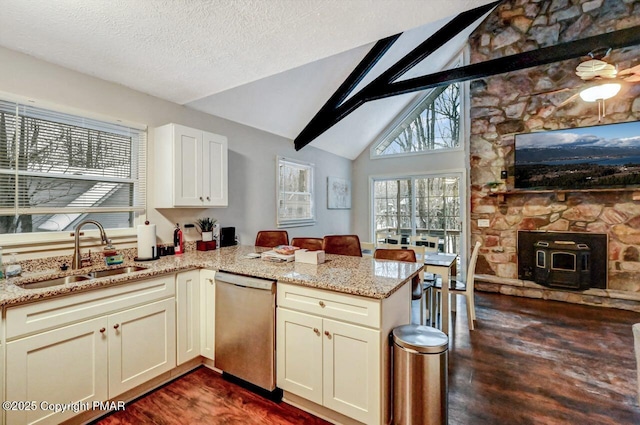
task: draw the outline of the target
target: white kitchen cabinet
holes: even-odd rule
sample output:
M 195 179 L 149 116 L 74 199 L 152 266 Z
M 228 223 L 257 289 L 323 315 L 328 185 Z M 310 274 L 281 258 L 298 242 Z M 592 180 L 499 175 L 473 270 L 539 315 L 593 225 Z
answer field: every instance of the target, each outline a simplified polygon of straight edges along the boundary
M 277 337 L 277 385 L 284 390 L 349 417 L 368 424 L 382 423 L 380 404 L 382 400 L 381 347 L 384 343 L 380 330 L 330 318 L 347 315 L 361 321 L 372 315 L 365 310 L 374 310 L 377 301 L 284 284 L 278 284 Z M 317 307 L 318 315 L 293 310 L 286 307 L 310 311 Z
M 175 275 L 171 274 L 119 285 L 7 308 L 5 312 L 6 349 L 5 400 L 30 401 L 65 404 L 78 402 L 105 401 L 176 367 L 176 327 Z M 7 423 L 14 424 L 36 423 L 41 424 L 58 423 L 78 414 L 72 410 L 54 413 L 38 406 L 35 411 L 7 411 Z
M 42 409 L 41 402 L 66 404 L 72 402 L 104 401 L 108 399 L 107 372 L 107 355 L 108 351 L 107 318 L 101 317 L 16 340 L 7 344 L 6 399 L 10 401 L 35 401 L 39 404 L 32 410 L 7 410 L 7 424 L 56 424 L 75 415 L 72 410 L 57 413 L 50 410 Z
M 179 365 L 200 355 L 201 316 L 200 311 L 200 292 L 201 282 L 199 269 L 185 272 L 178 273 L 176 280 L 176 292 L 177 316 L 176 320 L 177 332 L 177 364 Z
M 108 320 L 109 340 L 109 398 L 112 398 L 157 376 L 172 369 L 176 366 L 175 311 L 175 300 L 171 298 L 110 315 Z
M 155 129 L 154 136 L 155 161 L 153 165 L 155 178 L 153 184 L 156 189 L 155 198 L 155 208 L 192 207 L 228 207 L 228 142 L 227 137 L 175 124 L 169 124 Z
M 380 357 L 380 346 L 381 336 L 379 331 L 355 325 L 327 319 L 323 319 L 323 406 L 365 423 L 379 423 L 379 409 L 381 382 Z
M 200 294 L 200 309 L 201 319 L 200 328 L 201 332 L 200 337 L 200 351 L 202 356 L 211 360 L 215 359 L 215 271 L 202 269 L 200 272 L 201 283 Z
M 311 315 L 282 308 L 277 309 L 277 369 L 277 386 L 284 390 L 289 391 L 313 402 L 321 405 L 323 400 L 323 371 L 322 367 L 323 359 L 322 317 Z

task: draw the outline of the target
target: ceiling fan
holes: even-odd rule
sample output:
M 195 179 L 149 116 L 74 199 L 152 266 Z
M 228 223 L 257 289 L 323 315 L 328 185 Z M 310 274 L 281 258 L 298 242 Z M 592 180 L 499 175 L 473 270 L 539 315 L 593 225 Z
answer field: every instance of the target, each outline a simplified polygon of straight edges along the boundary
M 560 108 L 572 102 L 578 97 L 587 102 L 598 102 L 598 109 L 599 121 L 605 114 L 605 108 L 604 101 L 616 95 L 620 90 L 624 83 L 635 83 L 640 82 L 640 64 L 619 71 L 617 66 L 606 61 L 612 49 L 608 48 L 606 49 L 599 49 L 588 54 L 588 58 L 579 64 L 576 68 L 575 74 L 585 83 L 576 89 L 566 88 L 538 94 L 549 94 L 575 90 L 579 90 L 556 107 Z

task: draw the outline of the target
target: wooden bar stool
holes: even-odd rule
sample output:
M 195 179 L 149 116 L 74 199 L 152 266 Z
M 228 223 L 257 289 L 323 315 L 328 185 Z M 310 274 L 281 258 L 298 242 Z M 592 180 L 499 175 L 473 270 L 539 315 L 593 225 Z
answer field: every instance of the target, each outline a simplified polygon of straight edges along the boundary
M 268 231 L 259 231 L 256 237 L 255 246 L 266 247 L 275 247 L 279 245 L 289 245 L 289 240 L 287 231 L 279 230 L 270 230 Z
M 373 257 L 376 259 L 390 260 L 406 262 L 417 262 L 423 264 L 424 259 L 418 262 L 415 248 L 421 249 L 423 253 L 425 248 L 419 247 L 406 246 L 399 245 L 387 244 L 388 248 L 379 248 L 375 250 Z M 420 300 L 420 325 L 424 324 L 424 315 L 423 295 L 424 293 L 422 285 L 422 272 L 421 272 L 412 279 L 412 301 Z
M 302 249 L 306 249 L 311 251 L 322 250 L 323 240 L 322 238 L 304 237 L 296 237 L 291 240 L 291 245 L 298 247 Z
M 323 242 L 323 250 L 328 254 L 333 254 L 353 256 L 357 256 L 362 257 L 362 253 L 359 238 L 357 235 L 329 235 L 324 237 Z

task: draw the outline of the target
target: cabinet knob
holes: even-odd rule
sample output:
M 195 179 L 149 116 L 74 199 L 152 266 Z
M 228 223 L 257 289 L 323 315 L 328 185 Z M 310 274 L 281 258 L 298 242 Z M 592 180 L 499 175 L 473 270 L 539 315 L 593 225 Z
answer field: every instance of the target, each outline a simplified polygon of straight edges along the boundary
M 106 328 L 102 327 L 99 331 L 100 333 L 104 333 L 106 330 Z
M 203 201 L 203 197 L 201 195 L 199 198 L 200 201 Z
M 116 324 L 112 327 L 117 330 L 118 329 L 120 325 L 118 324 Z
M 316 333 L 319 337 L 320 333 L 320 332 L 318 328 L 315 328 L 313 329 L 314 333 Z
M 210 201 L 210 197 L 208 196 L 206 197 L 207 201 Z
M 330 340 L 331 338 L 331 333 L 330 335 L 329 331 L 324 331 L 324 333 Z
M 325 303 L 323 301 L 319 301 L 319 305 L 323 308 L 325 307 Z

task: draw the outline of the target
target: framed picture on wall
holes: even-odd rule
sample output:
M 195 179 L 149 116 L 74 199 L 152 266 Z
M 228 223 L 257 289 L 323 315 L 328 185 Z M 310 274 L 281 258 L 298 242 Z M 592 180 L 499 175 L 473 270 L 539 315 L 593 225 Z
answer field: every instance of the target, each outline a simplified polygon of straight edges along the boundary
M 351 209 L 351 184 L 349 180 L 336 177 L 327 177 L 327 191 L 328 209 Z

